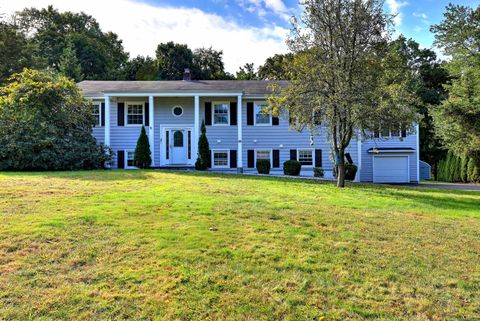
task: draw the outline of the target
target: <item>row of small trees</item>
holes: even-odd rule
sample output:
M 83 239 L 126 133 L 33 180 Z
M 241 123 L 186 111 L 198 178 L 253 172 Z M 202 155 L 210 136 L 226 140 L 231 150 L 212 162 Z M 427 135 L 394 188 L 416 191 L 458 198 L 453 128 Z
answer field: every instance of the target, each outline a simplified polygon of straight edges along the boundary
M 480 182 L 480 157 L 476 156 L 477 157 L 459 157 L 450 152 L 445 160 L 440 160 L 438 166 L 438 180 L 442 181 L 453 182 Z

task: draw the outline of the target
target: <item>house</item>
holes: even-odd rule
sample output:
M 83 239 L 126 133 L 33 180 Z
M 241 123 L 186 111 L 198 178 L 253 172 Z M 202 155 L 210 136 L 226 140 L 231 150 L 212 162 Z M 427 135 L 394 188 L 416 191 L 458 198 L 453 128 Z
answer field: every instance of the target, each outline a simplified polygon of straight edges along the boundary
M 266 104 L 265 97 L 271 93 L 268 81 L 84 81 L 78 84 L 86 97 L 92 99 L 96 123 L 93 133 L 98 141 L 111 147 L 114 152 L 114 168 L 133 168 L 134 151 L 141 127 L 145 126 L 151 147 L 153 167 L 181 167 L 194 166 L 197 156 L 197 143 L 200 131 L 201 122 L 205 121 L 212 158 L 212 170 L 236 171 L 241 172 L 255 171 L 256 159 L 269 159 L 274 171 L 282 171 L 285 160 L 296 159 L 302 163 L 302 175 L 312 175 L 313 167 L 323 167 L 328 177 L 334 174 L 326 128 L 322 128 L 314 137 L 308 131 L 300 132 L 290 130 L 288 117 L 274 117 L 261 113 Z M 384 129 L 372 139 L 353 138 L 347 152 L 359 169 L 355 180 L 365 182 L 384 182 L 407 183 L 419 181 L 419 144 L 418 127 L 414 133 L 408 134 L 400 129 Z M 281 86 L 287 86 L 287 81 L 275 82 Z

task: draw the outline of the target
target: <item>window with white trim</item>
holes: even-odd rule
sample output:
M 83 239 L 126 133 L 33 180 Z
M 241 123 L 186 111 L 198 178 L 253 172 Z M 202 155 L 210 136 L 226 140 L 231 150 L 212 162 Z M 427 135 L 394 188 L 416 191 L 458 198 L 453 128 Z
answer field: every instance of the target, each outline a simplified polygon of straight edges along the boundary
M 227 150 L 215 150 L 211 153 L 213 153 L 213 167 L 229 167 L 229 151 Z
M 298 152 L 298 161 L 304 166 L 313 166 L 313 150 L 309 149 L 299 149 Z
M 256 102 L 255 105 L 255 125 L 271 125 L 271 115 L 265 111 L 268 107 L 267 103 L 262 103 Z
M 97 127 L 101 126 L 101 110 L 100 105 L 99 103 L 96 103 L 92 104 L 92 113 L 95 119 L 95 126 Z
M 135 155 L 134 151 L 127 151 L 126 154 L 126 161 L 127 167 L 133 168 L 134 167 L 135 167 L 134 159 L 134 155 Z
M 229 103 L 225 102 L 214 102 L 212 107 L 213 109 L 213 125 L 229 125 Z
M 126 124 L 129 125 L 142 125 L 144 122 L 144 104 L 142 103 L 127 103 L 126 106 Z
M 269 160 L 271 163 L 271 151 L 269 150 L 256 150 L 256 160 Z
M 381 125 L 379 129 L 374 131 L 374 137 L 377 138 L 387 138 L 402 137 L 402 138 L 406 137 L 406 131 L 403 126 L 399 125 L 393 125 L 390 127 L 382 126 Z

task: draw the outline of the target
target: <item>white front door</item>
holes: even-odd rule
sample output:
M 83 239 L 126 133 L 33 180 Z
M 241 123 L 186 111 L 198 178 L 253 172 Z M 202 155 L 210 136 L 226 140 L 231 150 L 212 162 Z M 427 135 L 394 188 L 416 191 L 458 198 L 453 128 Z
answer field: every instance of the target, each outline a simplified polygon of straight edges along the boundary
M 170 133 L 171 159 L 171 165 L 183 165 L 187 164 L 187 131 L 183 129 L 170 129 Z

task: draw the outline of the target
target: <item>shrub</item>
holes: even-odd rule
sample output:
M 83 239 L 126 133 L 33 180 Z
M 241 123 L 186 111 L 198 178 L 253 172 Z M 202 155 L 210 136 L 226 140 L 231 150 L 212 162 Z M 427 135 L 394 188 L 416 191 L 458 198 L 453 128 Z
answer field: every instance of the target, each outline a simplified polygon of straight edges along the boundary
M 314 173 L 314 177 L 324 177 L 324 172 L 323 168 L 319 167 L 316 167 L 313 169 Z
M 205 170 L 209 168 L 211 163 L 211 156 L 210 152 L 209 143 L 206 134 L 206 129 L 204 121 L 202 121 L 201 130 L 201 134 L 199 138 L 198 145 L 198 156 L 197 160 L 195 164 L 195 168 L 198 170 Z
M 53 74 L 47 71 L 41 71 L 25 69 L 22 73 L 13 75 L 10 79 L 9 83 L 0 89 L 0 170 L 69 170 L 103 168 L 105 164 L 111 161 L 111 151 L 107 146 L 98 144 L 96 140 L 92 135 L 94 120 L 90 103 L 85 99 L 77 85 L 63 76 Z
M 261 159 L 262 160 L 257 160 L 256 165 L 257 170 L 259 174 L 269 174 L 270 172 L 271 165 L 269 160 Z
M 284 175 L 298 176 L 300 175 L 301 167 L 301 163 L 295 160 L 289 160 L 283 163 L 284 170 Z
M 474 157 L 470 157 L 468 163 L 468 181 L 471 182 L 480 182 L 480 170 L 479 161 Z
M 148 137 L 146 134 L 145 128 L 143 125 L 141 131 L 135 150 L 134 157 L 134 162 L 136 166 L 143 169 L 148 168 L 149 168 L 152 160 L 151 159 L 151 154 L 149 142 Z
M 352 164 L 346 164 L 345 167 L 345 179 L 348 180 L 352 181 L 354 180 L 358 169 L 356 165 Z
M 469 158 L 467 156 L 463 156 L 461 159 L 461 167 L 460 174 L 462 183 L 463 182 L 468 182 L 468 166 L 467 168 Z

